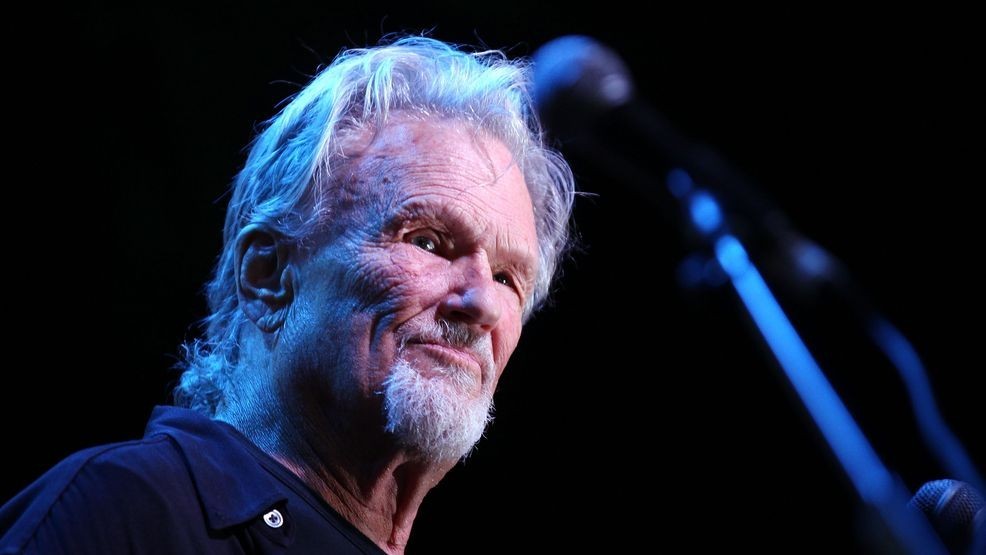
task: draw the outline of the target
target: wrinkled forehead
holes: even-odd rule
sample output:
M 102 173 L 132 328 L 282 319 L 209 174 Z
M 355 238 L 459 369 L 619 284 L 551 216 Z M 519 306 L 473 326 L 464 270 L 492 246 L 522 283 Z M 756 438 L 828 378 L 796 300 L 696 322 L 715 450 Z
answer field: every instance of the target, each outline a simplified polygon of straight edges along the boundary
M 369 224 L 368 218 L 392 212 L 406 195 L 411 184 L 427 183 L 430 178 L 439 181 L 443 178 L 442 172 L 454 172 L 454 179 L 481 187 L 494 186 L 509 172 L 520 172 L 512 153 L 498 140 L 490 137 L 473 123 L 456 120 L 425 120 L 399 115 L 381 129 L 348 130 L 340 139 L 343 154 L 333 166 L 332 186 L 327 192 L 326 205 L 335 225 Z
M 478 183 L 487 182 L 491 183 L 516 163 L 514 156 L 503 142 L 493 137 L 475 123 L 454 119 L 422 119 L 399 115 L 392 118 L 386 126 L 380 129 L 365 129 L 349 131 L 343 139 L 343 166 L 351 173 L 380 174 L 382 170 L 391 171 L 398 170 L 402 166 L 414 165 L 427 158 L 431 163 L 458 162 L 471 171 L 470 179 Z

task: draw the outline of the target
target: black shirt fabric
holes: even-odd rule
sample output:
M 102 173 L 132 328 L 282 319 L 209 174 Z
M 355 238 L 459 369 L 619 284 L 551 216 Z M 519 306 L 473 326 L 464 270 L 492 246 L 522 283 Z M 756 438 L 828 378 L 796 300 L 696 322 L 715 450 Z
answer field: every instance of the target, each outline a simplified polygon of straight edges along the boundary
M 119 554 L 228 554 L 261 553 L 380 554 L 384 553 L 283 466 L 268 456 L 231 426 L 183 408 L 156 407 L 141 440 L 98 447 L 81 451 L 64 460 L 0 509 L 0 554 Z

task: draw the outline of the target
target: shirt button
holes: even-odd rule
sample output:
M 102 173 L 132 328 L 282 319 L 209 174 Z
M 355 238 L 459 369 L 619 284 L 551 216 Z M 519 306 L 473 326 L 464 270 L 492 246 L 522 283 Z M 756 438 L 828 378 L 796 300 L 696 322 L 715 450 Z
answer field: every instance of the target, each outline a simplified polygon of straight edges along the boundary
M 284 520 L 282 515 L 276 508 L 264 514 L 263 518 L 265 522 L 269 527 L 274 528 L 280 528 L 284 524 Z

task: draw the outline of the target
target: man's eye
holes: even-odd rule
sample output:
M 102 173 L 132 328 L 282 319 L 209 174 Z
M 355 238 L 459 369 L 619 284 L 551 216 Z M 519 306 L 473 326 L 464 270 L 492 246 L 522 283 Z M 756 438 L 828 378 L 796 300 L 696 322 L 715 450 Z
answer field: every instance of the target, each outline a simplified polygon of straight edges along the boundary
M 513 279 L 509 274 L 504 272 L 499 272 L 501 273 L 496 273 L 493 277 L 494 281 L 505 285 L 509 287 L 513 287 L 514 283 Z
M 438 248 L 437 240 L 427 235 L 422 234 L 418 234 L 410 237 L 410 243 L 428 252 L 436 252 Z

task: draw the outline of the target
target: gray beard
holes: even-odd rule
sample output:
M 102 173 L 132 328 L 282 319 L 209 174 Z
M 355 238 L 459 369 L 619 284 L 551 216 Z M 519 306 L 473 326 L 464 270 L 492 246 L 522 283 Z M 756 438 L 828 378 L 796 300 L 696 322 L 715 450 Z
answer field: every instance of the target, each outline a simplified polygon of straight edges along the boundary
M 393 434 L 402 446 L 409 448 L 427 460 L 438 461 L 458 460 L 468 455 L 482 436 L 487 424 L 493 419 L 493 394 L 491 380 L 484 382 L 479 397 L 473 397 L 477 379 L 473 373 L 459 368 L 440 368 L 434 377 L 425 377 L 404 359 L 397 359 L 383 385 L 384 409 L 386 420 L 386 431 Z

